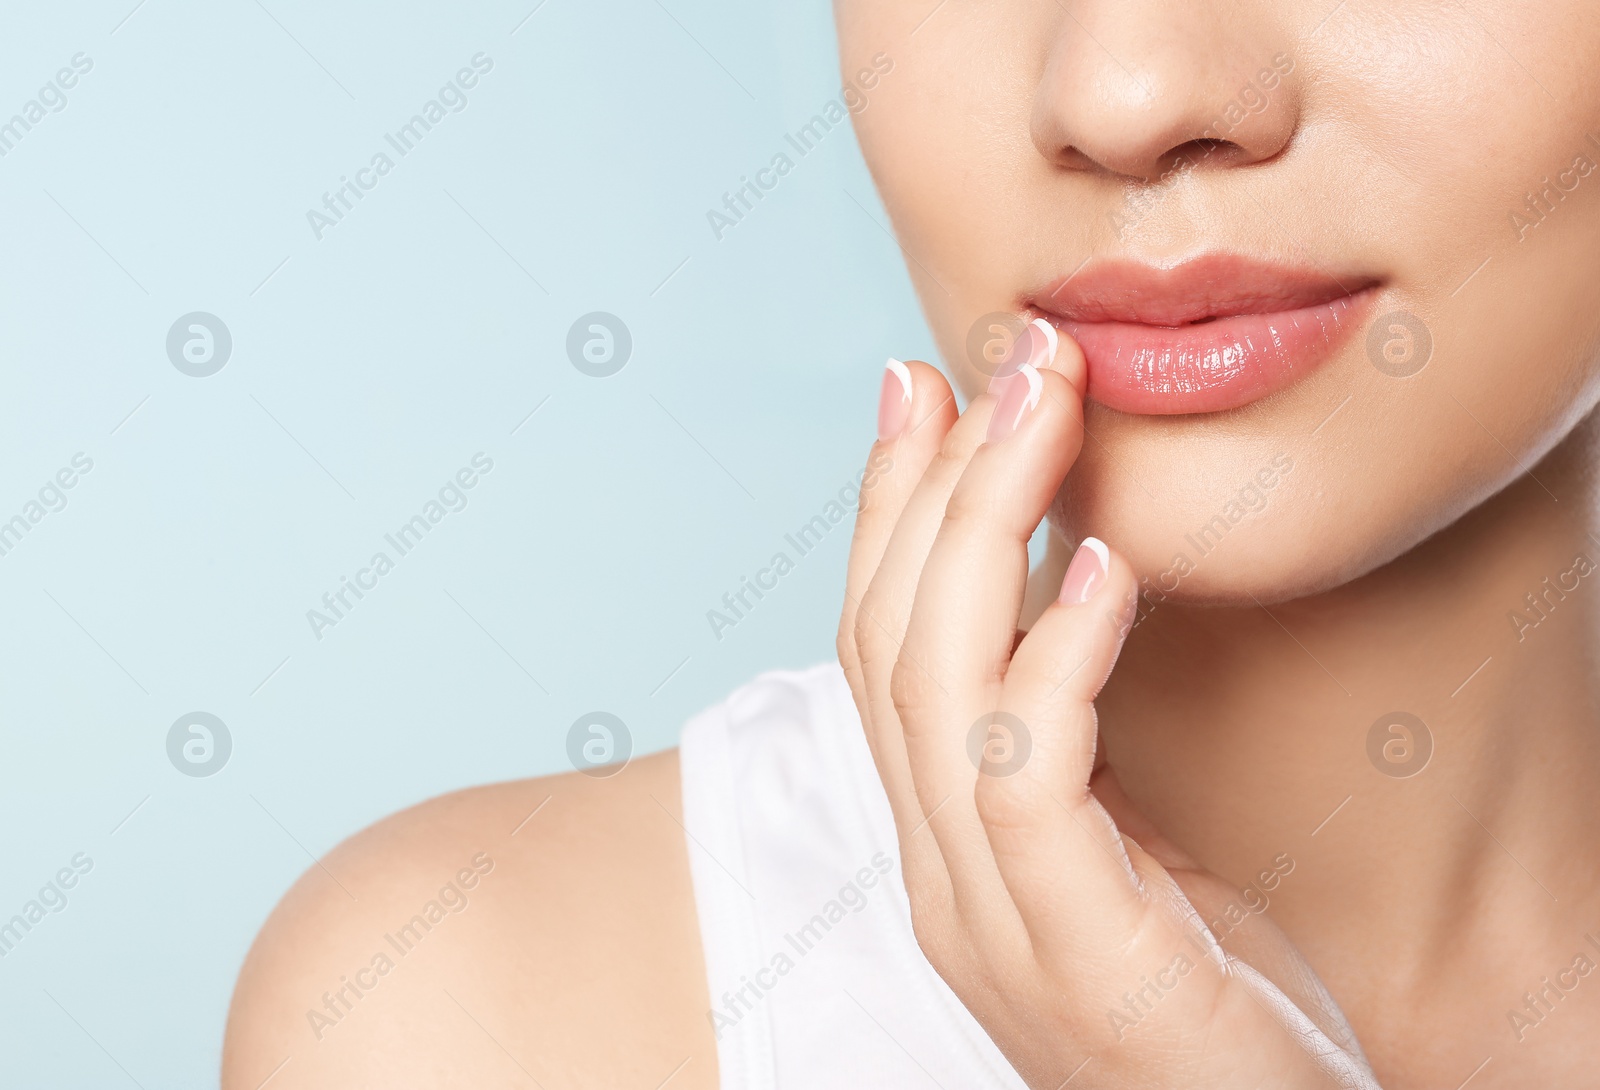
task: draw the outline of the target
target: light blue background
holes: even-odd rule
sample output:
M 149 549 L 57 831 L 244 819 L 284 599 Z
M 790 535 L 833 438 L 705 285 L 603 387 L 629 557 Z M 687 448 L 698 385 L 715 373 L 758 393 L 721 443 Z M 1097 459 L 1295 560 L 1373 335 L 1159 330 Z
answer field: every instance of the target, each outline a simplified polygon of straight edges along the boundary
M 11 517 L 80 450 L 95 467 L 0 563 L 0 818 L 4 823 L 0 920 L 11 917 L 75 852 L 89 853 L 94 870 L 0 962 L 0 1065 L 6 1085 L 190 1087 L 215 1084 L 226 1003 L 246 947 L 280 894 L 316 856 L 385 813 L 462 785 L 564 770 L 567 726 L 595 708 L 622 716 L 640 753 L 673 745 L 682 720 L 760 670 L 828 658 L 849 532 L 843 525 L 719 642 L 705 615 L 860 471 L 871 432 L 882 358 L 932 350 L 851 132 L 836 129 L 719 243 L 705 212 L 786 145 L 783 138 L 840 93 L 829 9 L 821 4 L 649 0 L 548 0 L 476 5 L 127 1 L 9 7 L 0 39 L 0 121 L 82 51 L 94 69 L 0 161 L 4 382 L 0 405 L 0 520 Z M 304 215 L 479 51 L 495 65 L 446 119 L 319 243 Z M 496 468 L 320 642 L 305 614 L 481 450 Z M 617 313 L 633 332 L 633 358 L 614 378 L 586 378 L 565 357 L 568 326 L 596 309 Z M 233 357 L 213 378 L 187 378 L 166 359 L 167 328 L 189 311 L 212 311 L 232 330 Z M 168 726 L 193 709 L 217 714 L 232 732 L 232 758 L 210 779 L 181 776 L 165 753 Z

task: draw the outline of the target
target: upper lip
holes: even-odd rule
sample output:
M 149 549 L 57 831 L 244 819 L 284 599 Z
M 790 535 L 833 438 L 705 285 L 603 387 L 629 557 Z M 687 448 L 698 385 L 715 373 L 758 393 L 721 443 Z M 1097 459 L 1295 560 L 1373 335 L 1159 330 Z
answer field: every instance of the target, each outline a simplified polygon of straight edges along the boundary
M 1376 285 L 1376 278 L 1332 273 L 1313 268 L 1286 266 L 1234 254 L 1211 254 L 1164 267 L 1126 260 L 1103 260 L 1092 263 L 1028 296 L 1027 302 L 1036 309 L 1069 322 L 1118 322 L 1164 327 L 1178 327 L 1236 315 L 1280 313 L 1331 303 Z

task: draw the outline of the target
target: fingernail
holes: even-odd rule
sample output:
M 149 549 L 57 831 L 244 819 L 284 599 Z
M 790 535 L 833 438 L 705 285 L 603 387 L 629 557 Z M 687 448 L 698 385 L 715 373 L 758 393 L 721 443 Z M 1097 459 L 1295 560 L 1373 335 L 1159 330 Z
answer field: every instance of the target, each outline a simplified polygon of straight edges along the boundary
M 1075 605 L 1087 602 L 1106 580 L 1109 567 L 1109 550 L 1103 542 L 1094 537 L 1087 537 L 1080 544 L 1068 568 L 1060 590 L 1059 600 L 1062 604 Z
M 990 381 L 988 391 L 992 393 L 998 393 L 1003 382 L 1018 372 L 1024 363 L 1037 369 L 1048 368 L 1055 359 L 1059 344 L 1059 334 L 1052 325 L 1042 318 L 1036 318 L 1024 329 L 1012 346 L 1012 350 Z
M 986 442 L 995 443 L 1011 435 L 1038 404 L 1043 388 L 1043 381 L 1038 371 L 1030 364 L 1024 363 L 1017 372 L 1005 378 L 998 388 L 998 400 L 987 431 Z
M 880 441 L 887 441 L 898 437 L 904 430 L 909 420 L 912 401 L 912 382 L 909 370 L 903 362 L 890 357 L 886 364 L 880 394 L 880 402 L 878 410 L 878 437 Z
M 1055 360 L 1059 345 L 1059 333 L 1045 318 L 1035 318 L 1030 325 L 1031 330 L 1038 331 L 1030 338 L 1033 342 L 1033 350 L 1028 361 L 1037 368 L 1047 368 Z

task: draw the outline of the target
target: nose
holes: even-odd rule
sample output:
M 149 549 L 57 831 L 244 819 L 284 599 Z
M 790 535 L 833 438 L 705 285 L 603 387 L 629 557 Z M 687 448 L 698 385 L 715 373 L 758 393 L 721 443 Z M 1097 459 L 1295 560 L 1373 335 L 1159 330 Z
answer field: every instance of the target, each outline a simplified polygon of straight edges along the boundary
M 1234 18 L 1223 20 L 1213 4 L 1194 0 L 1093 0 L 1061 18 L 1032 106 L 1031 137 L 1040 154 L 1057 166 L 1149 181 L 1179 166 L 1196 169 L 1243 166 L 1269 159 L 1286 148 L 1299 124 L 1303 85 L 1293 56 L 1290 35 L 1275 24 L 1270 3 L 1232 5 Z

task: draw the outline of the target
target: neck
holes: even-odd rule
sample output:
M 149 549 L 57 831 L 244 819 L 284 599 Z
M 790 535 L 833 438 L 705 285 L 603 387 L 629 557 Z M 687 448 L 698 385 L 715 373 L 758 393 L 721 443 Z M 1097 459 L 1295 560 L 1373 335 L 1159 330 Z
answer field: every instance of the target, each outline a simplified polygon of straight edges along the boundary
M 1218 608 L 1160 602 L 1137 626 L 1099 703 L 1105 754 L 1130 798 L 1172 839 L 1209 869 L 1244 888 L 1283 854 L 1294 867 L 1267 895 L 1271 913 L 1340 997 L 1364 1042 L 1415 1027 L 1422 1009 L 1443 1013 L 1469 1001 L 1485 1033 L 1507 1034 L 1507 1011 L 1581 950 L 1600 962 L 1584 936 L 1600 933 L 1600 902 L 1592 876 L 1600 871 L 1600 815 L 1592 786 L 1600 780 L 1600 741 L 1594 728 L 1600 701 L 1600 539 L 1589 477 L 1593 444 L 1581 427 L 1527 476 L 1396 561 L 1330 593 L 1268 607 Z M 1399 711 L 1416 717 L 1423 730 L 1386 730 L 1378 724 Z M 1419 772 L 1405 773 L 1429 737 L 1432 754 Z M 1405 1010 L 1392 1031 L 1380 1023 Z

